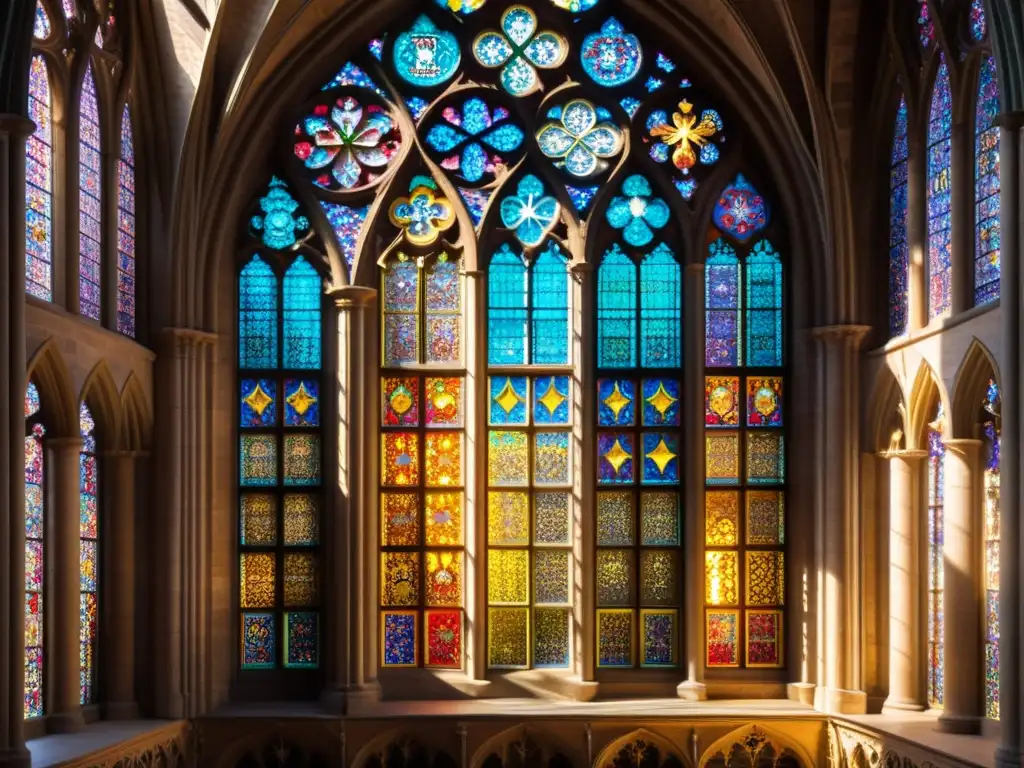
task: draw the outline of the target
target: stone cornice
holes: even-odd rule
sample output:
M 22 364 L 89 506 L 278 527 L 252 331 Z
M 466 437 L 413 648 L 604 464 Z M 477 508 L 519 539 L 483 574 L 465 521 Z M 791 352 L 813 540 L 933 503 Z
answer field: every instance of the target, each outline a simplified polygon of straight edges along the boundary
M 341 310 L 346 310 L 364 307 L 376 298 L 378 292 L 376 289 L 362 286 L 355 286 L 351 285 L 336 288 L 328 291 L 328 296 L 333 300 L 336 307 Z
M 35 131 L 36 127 L 35 123 L 31 120 L 21 115 L 5 113 L 0 115 L 0 133 L 5 133 L 16 138 L 25 139 Z
M 996 125 L 1009 131 L 1020 131 L 1024 126 L 1024 111 L 1014 111 L 1016 112 L 1003 113 L 997 116 L 993 122 Z

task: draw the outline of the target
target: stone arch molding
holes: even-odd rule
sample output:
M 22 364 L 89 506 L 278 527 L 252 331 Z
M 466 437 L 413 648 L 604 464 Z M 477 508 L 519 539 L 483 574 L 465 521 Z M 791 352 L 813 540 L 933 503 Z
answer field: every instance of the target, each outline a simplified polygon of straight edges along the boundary
M 492 755 L 497 755 L 506 764 L 510 762 L 510 758 L 519 755 L 523 760 L 517 764 L 528 766 L 544 766 L 557 754 L 561 754 L 570 761 L 572 765 L 584 765 L 585 761 L 579 753 L 560 738 L 544 730 L 524 725 L 519 725 L 500 733 L 487 740 L 475 753 L 469 763 L 469 768 L 481 768 L 486 760 Z
M 265 731 L 246 735 L 236 740 L 224 749 L 216 764 L 216 768 L 234 768 L 251 764 L 251 759 L 263 764 L 268 768 L 318 768 L 336 764 L 339 756 L 339 742 L 337 732 L 331 733 L 325 728 L 317 728 L 315 732 L 304 731 L 302 739 L 286 738 L 281 731 L 272 731 L 269 736 Z
M 937 401 L 942 404 L 946 425 L 950 423 L 952 409 L 948 394 L 940 378 L 927 361 L 922 361 L 915 377 L 909 400 L 909 419 L 910 431 L 907 442 L 907 449 L 927 449 L 927 431 L 929 423 L 934 419 L 934 405 Z M 949 435 L 948 426 L 945 435 Z
M 910 433 L 909 414 L 903 394 L 903 388 L 895 372 L 887 365 L 882 365 L 876 377 L 867 409 L 863 445 L 877 452 L 896 451 L 906 448 Z
M 36 352 L 29 361 L 25 378 L 22 384 L 22 398 L 29 381 L 34 381 L 39 391 L 44 415 L 49 422 L 49 426 L 53 437 L 78 437 L 78 408 L 79 398 L 72 383 L 69 370 L 54 340 L 49 338 Z
M 974 338 L 960 365 L 954 380 L 952 397 L 953 407 L 949 423 L 952 429 L 951 437 L 960 438 L 973 438 L 978 421 L 978 416 L 990 378 L 994 378 L 998 385 L 1000 381 L 999 370 L 994 356 L 982 342 Z
M 124 415 L 121 399 L 106 361 L 100 361 L 89 373 L 82 387 L 78 403 L 87 403 L 97 424 L 99 434 L 104 447 L 123 448 L 125 444 L 123 431 Z
M 639 766 L 644 749 L 654 746 L 659 752 L 659 767 L 671 756 L 688 768 L 692 768 L 692 761 L 686 758 L 686 750 L 668 737 L 660 735 L 645 728 L 640 728 L 614 740 L 603 749 L 594 763 L 594 768 L 621 768 L 625 766 Z
M 803 747 L 775 730 L 756 724 L 748 724 L 725 735 L 710 745 L 701 756 L 697 768 L 708 768 L 716 758 L 724 758 L 724 765 L 731 765 L 738 750 L 741 755 L 749 757 L 749 765 L 757 767 L 759 757 L 767 756 L 766 750 L 771 749 L 774 756 L 773 765 L 783 756 L 789 756 L 796 760 L 802 768 L 812 768 L 816 763 Z
M 379 766 L 397 766 L 401 768 L 439 768 L 459 765 L 456 757 L 431 743 L 399 729 L 395 729 L 376 737 L 358 751 L 351 763 L 352 768 L 375 768 Z M 404 757 L 404 762 L 389 762 L 388 757 L 397 753 Z

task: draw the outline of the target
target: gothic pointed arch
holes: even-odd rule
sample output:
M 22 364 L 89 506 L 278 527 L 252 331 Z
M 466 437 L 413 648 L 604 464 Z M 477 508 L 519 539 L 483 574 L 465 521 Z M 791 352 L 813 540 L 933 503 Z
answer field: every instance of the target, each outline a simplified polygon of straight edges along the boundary
M 633 768 L 641 765 L 659 768 L 673 766 L 691 768 L 691 763 L 687 756 L 687 750 L 679 745 L 675 744 L 671 738 L 648 728 L 640 728 L 615 739 L 601 750 L 593 764 L 595 768 Z
M 909 413 L 903 395 L 903 389 L 896 375 L 889 366 L 883 364 L 879 368 L 871 390 L 865 420 L 864 445 L 876 451 L 897 450 L 907 447 L 910 434 Z
M 719 738 L 703 752 L 697 768 L 809 768 L 817 763 L 805 747 L 777 730 L 759 723 L 752 723 L 735 730 Z
M 493 736 L 483 743 L 473 755 L 470 761 L 470 768 L 484 768 L 489 765 L 501 766 L 505 768 L 516 766 L 541 768 L 552 765 L 559 756 L 566 761 L 565 765 L 583 765 L 585 761 L 579 755 L 577 750 L 571 747 L 560 737 L 542 728 L 530 725 L 518 725 Z
M 907 448 L 926 449 L 928 444 L 928 427 L 935 419 L 936 410 L 940 408 L 945 415 L 951 413 L 949 397 L 941 380 L 927 361 L 922 360 L 916 373 L 909 397 L 909 422 L 910 430 Z
M 978 405 L 984 401 L 991 382 L 999 383 L 999 372 L 995 357 L 989 349 L 978 339 L 973 338 L 961 362 L 954 379 L 952 394 L 951 436 L 958 438 L 975 438 L 978 421 Z
M 106 448 L 110 449 L 119 442 L 123 427 L 121 403 L 121 397 L 106 360 L 101 360 L 91 370 L 82 384 L 79 403 L 87 403 L 100 431 L 104 435 L 107 442 Z
M 50 435 L 56 437 L 75 437 L 79 436 L 78 423 L 78 411 L 79 399 L 72 383 L 70 373 L 55 339 L 51 338 L 44 342 L 30 357 L 27 368 L 27 379 L 35 382 L 46 405 L 50 421 Z

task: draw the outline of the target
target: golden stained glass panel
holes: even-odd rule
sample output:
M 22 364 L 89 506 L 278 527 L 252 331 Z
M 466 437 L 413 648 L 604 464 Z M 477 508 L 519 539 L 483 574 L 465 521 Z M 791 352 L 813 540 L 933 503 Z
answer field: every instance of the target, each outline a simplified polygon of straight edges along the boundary
M 706 465 L 706 483 L 714 485 L 734 485 L 739 483 L 739 434 L 730 432 L 722 434 L 707 433 L 705 439 Z
M 747 563 L 746 586 L 746 600 L 749 605 L 762 606 L 775 606 L 784 604 L 784 556 L 783 552 L 747 551 L 746 556 Z
M 710 605 L 734 605 L 739 603 L 739 581 L 738 554 L 734 552 L 709 551 L 705 553 L 706 563 L 706 590 L 705 601 Z
M 599 546 L 632 546 L 634 542 L 634 497 L 632 491 L 613 492 L 598 492 L 597 497 L 597 527 L 598 531 L 597 540 Z
M 426 412 L 426 426 L 431 427 L 461 427 L 463 423 L 462 392 L 462 378 L 438 378 L 428 377 L 425 381 L 424 397 Z
M 674 550 L 662 550 L 653 549 L 642 551 L 640 580 L 641 592 L 641 604 L 646 605 L 663 606 L 674 605 L 679 602 L 677 589 L 681 576 L 678 560 L 678 553 Z
M 489 433 L 488 481 L 491 486 L 527 486 L 529 482 L 529 464 L 528 435 L 523 432 L 494 430 Z
M 633 622 L 634 612 L 629 609 L 597 610 L 597 639 L 598 667 L 633 667 Z
M 318 601 L 317 559 L 313 553 L 285 553 L 284 558 L 284 603 L 286 607 L 298 607 L 315 605 Z
M 240 512 L 241 544 L 248 546 L 271 546 L 276 544 L 277 537 L 276 498 L 268 494 L 243 494 L 240 503 Z
M 415 606 L 419 604 L 420 588 L 420 566 L 419 553 L 395 552 L 388 552 L 381 555 L 382 568 L 381 605 L 386 606 Z
M 521 668 L 529 665 L 529 608 L 490 608 L 488 614 L 488 665 L 492 668 Z
M 493 491 L 488 493 L 488 540 L 490 545 L 528 545 L 530 520 L 529 511 L 529 494 L 525 492 L 499 492 Z
M 675 491 L 642 492 L 641 497 L 641 543 L 646 546 L 677 546 L 680 540 L 679 509 L 678 495 Z
M 416 546 L 419 542 L 419 499 L 416 493 L 382 493 L 381 501 L 382 542 L 384 546 Z
M 462 522 L 463 494 L 459 492 L 430 492 L 425 494 L 425 518 L 426 542 L 427 546 L 439 546 L 443 547 L 462 546 L 463 542 L 463 527 Z
M 536 544 L 570 544 L 570 497 L 568 493 L 560 492 L 537 492 L 534 497 L 534 539 Z
M 746 496 L 746 537 L 748 545 L 780 545 L 784 543 L 784 495 L 782 491 L 748 490 Z
M 442 488 L 462 486 L 462 434 L 455 432 L 440 432 L 428 434 L 426 438 L 425 473 L 427 487 Z
M 706 526 L 706 544 L 710 546 L 735 546 L 738 542 L 739 508 L 740 496 L 738 491 L 707 491 L 705 504 Z
M 525 550 L 501 550 L 491 549 L 488 554 L 488 601 L 493 604 L 527 604 L 529 600 L 529 552 Z
M 540 549 L 534 552 L 534 598 L 535 604 L 553 604 L 560 605 L 569 603 L 569 592 L 570 584 L 569 573 L 570 553 L 566 550 Z
M 784 436 L 773 432 L 750 432 L 747 436 L 747 481 L 753 484 L 780 483 L 784 481 L 785 468 L 784 453 Z
M 293 434 L 284 436 L 284 485 L 303 486 L 320 484 L 321 474 L 320 439 L 318 435 L 298 434 Z
M 275 604 L 275 586 L 276 568 L 275 555 L 267 553 L 242 553 L 240 557 L 240 608 L 273 608 Z
M 463 581 L 462 577 L 463 569 L 462 553 L 453 551 L 429 551 L 425 554 L 426 568 L 426 602 L 428 606 L 443 607 L 462 607 L 462 599 Z
M 419 484 L 419 439 L 416 433 L 388 432 L 382 435 L 382 485 L 391 487 L 414 486 Z
M 303 494 L 286 494 L 284 498 L 284 545 L 289 546 L 309 546 L 317 544 L 319 540 L 319 501 L 317 497 Z
M 597 555 L 597 604 L 603 606 L 625 606 L 633 603 L 633 592 L 634 554 L 632 550 L 620 549 L 599 549 Z

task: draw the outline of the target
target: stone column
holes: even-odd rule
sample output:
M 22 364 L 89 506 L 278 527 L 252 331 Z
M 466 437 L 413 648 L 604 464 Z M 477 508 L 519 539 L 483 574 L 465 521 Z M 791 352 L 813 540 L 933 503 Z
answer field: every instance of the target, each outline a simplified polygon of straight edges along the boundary
M 686 463 L 684 473 L 684 584 L 684 661 L 687 679 L 677 686 L 677 696 L 690 702 L 707 700 L 707 690 L 704 681 L 705 663 L 704 606 L 705 483 L 704 418 L 704 352 L 705 340 L 704 309 L 705 271 L 703 263 L 687 264 L 684 275 L 684 360 L 692 362 L 684 369 L 683 396 L 688 406 L 682 409 Z
M 1019 261 L 1021 256 L 1021 219 L 1024 212 L 1021 202 L 1021 144 L 1024 133 L 1024 111 L 1001 116 L 1000 159 L 1001 179 L 1001 286 L 1000 311 L 1002 324 L 1001 385 L 1005 395 L 1002 399 L 1000 526 L 1000 552 L 1001 556 L 999 609 L 1000 619 L 1000 744 L 996 753 L 996 765 L 1000 768 L 1019 768 L 1024 762 L 1022 709 L 1021 668 L 1021 610 L 1022 554 L 1020 517 L 1021 503 L 1021 412 L 1018 394 L 1021 386 L 1021 273 Z
M 47 441 L 51 498 L 53 503 L 52 550 L 52 571 L 51 608 L 47 610 L 48 628 L 47 650 L 51 660 L 51 674 L 47 682 L 52 704 L 47 719 L 48 731 L 56 733 L 70 733 L 80 730 L 84 725 L 80 702 L 80 518 L 80 455 L 83 443 L 81 437 L 57 437 Z
M 980 459 L 981 441 L 976 439 L 946 439 L 945 443 L 944 570 L 944 709 L 938 721 L 939 730 L 952 733 L 979 733 L 981 723 L 981 688 L 980 663 L 964 663 L 965 659 L 982 660 L 981 637 L 981 593 L 977 587 L 982 583 L 980 561 L 982 543 L 978 530 L 981 468 Z
M 954 316 L 973 307 L 973 271 L 974 229 L 971 215 L 974 195 L 974 183 L 964 183 L 973 178 L 972 159 L 972 125 L 960 122 L 953 125 L 951 137 L 951 268 L 950 272 L 951 294 L 951 307 L 950 314 Z
M 24 478 L 24 376 L 11 374 L 26 370 L 25 331 L 25 142 L 36 126 L 22 115 L 2 114 L 0 118 L 0 364 L 10 373 L 0 377 L 0 476 L 0 766 L 7 768 L 30 768 L 31 757 L 25 746 L 24 711 L 24 629 L 25 505 Z
M 574 335 L 574 349 L 579 387 L 576 431 L 580 442 L 578 489 L 580 516 L 578 555 L 582 564 L 576 585 L 580 597 L 576 609 L 580 622 L 578 659 L 581 681 L 596 684 L 596 597 L 594 593 L 592 576 L 587 570 L 596 560 L 596 432 L 597 414 L 596 391 L 596 336 L 597 328 L 596 265 L 579 261 L 571 267 L 574 289 L 574 305 L 578 315 L 573 319 Z
M 869 329 L 858 325 L 838 325 L 814 329 L 813 334 L 818 343 L 817 444 L 820 463 L 816 493 L 815 532 L 815 561 L 819 580 L 817 626 L 818 650 L 818 674 L 814 702 L 818 710 L 832 714 L 863 714 L 866 710 L 866 694 L 862 691 L 859 676 L 860 634 L 859 629 L 859 473 L 858 421 L 859 345 Z
M 158 497 L 161 503 L 153 529 L 152 552 L 155 571 L 162 576 L 154 581 L 154 599 L 157 610 L 154 619 L 154 662 L 155 714 L 160 718 L 177 719 L 203 714 L 209 701 L 209 677 L 206 673 L 209 612 L 210 559 L 209 552 L 209 476 L 211 463 L 210 418 L 208 388 L 216 335 L 195 329 L 172 328 L 164 330 L 164 351 L 157 361 L 157 401 L 169 404 L 158 411 L 155 433 L 162 437 L 157 443 L 163 478 Z
M 135 604 L 136 554 L 135 541 L 136 490 L 135 477 L 137 452 L 128 451 L 110 451 L 105 454 L 106 486 L 110 503 L 108 509 L 109 519 L 103 552 L 106 574 L 101 609 L 104 632 L 101 649 L 106 693 L 105 715 L 110 721 L 138 718 L 135 688 L 135 635 L 136 627 Z
M 883 710 L 900 710 L 923 711 L 925 707 L 922 688 L 922 628 L 917 618 L 921 612 L 921 581 L 923 564 L 920 557 L 920 503 L 923 491 L 920 485 L 922 466 L 928 455 L 926 450 L 907 450 L 887 453 L 881 456 L 888 460 L 889 478 L 889 689 Z
M 463 539 L 467 555 L 464 562 L 464 611 L 463 643 L 466 675 L 481 682 L 487 678 L 487 580 L 485 567 L 487 546 L 487 418 L 489 393 L 487 383 L 488 356 L 485 333 L 466 333 L 464 351 L 466 378 L 464 393 L 465 456 L 472 456 L 472 460 L 464 462 L 464 479 L 465 497 L 463 517 Z M 479 270 L 464 270 L 465 287 L 464 328 L 483 328 L 487 322 L 487 291 L 486 272 Z
M 918 132 L 912 131 L 909 139 L 907 236 L 909 253 L 908 278 L 908 330 L 912 331 L 923 327 L 928 324 L 927 255 L 927 201 L 926 188 L 927 180 L 925 150 L 923 139 L 916 136 Z

